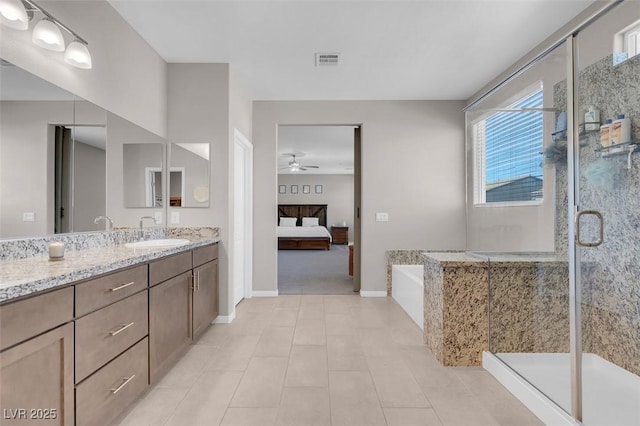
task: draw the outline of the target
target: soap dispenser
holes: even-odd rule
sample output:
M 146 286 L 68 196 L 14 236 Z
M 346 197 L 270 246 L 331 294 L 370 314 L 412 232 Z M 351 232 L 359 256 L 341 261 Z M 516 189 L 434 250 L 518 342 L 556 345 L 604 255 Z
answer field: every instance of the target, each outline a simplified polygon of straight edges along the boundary
M 604 148 L 611 146 L 611 132 L 612 120 L 610 119 L 606 119 L 604 123 L 600 128 L 600 143 Z
M 630 118 L 625 118 L 625 114 L 619 114 L 616 119 L 611 125 L 611 145 L 617 145 L 630 142 Z

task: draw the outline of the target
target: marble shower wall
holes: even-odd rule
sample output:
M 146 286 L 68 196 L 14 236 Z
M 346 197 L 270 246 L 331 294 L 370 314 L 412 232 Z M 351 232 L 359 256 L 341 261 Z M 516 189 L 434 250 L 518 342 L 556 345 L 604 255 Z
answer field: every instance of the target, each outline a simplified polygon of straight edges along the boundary
M 579 187 L 581 209 L 596 209 L 604 215 L 604 242 L 600 247 L 582 249 L 582 271 L 583 350 L 598 355 L 636 374 L 640 374 L 640 195 L 640 153 L 632 154 L 632 168 L 627 170 L 627 155 L 603 158 L 596 150 L 600 146 L 598 133 L 582 138 L 580 152 L 580 176 Z M 632 138 L 640 143 L 640 55 L 616 66 L 612 66 L 612 57 L 608 56 L 581 71 L 579 95 L 581 110 L 585 109 L 592 105 L 599 109 L 601 119 L 614 118 L 616 113 L 624 113 L 631 118 Z M 556 249 L 559 254 L 566 255 L 568 243 L 567 234 L 567 161 L 556 162 Z M 566 82 L 562 81 L 554 87 L 554 105 L 558 111 L 566 110 Z M 595 224 L 585 220 L 583 234 L 587 240 L 595 234 Z

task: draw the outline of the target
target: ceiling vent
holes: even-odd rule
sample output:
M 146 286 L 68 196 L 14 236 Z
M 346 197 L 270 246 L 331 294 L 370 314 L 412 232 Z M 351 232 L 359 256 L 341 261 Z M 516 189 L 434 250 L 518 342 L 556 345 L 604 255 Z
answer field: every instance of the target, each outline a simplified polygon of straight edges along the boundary
M 316 66 L 337 66 L 340 61 L 340 53 L 316 53 L 315 56 L 316 62 Z

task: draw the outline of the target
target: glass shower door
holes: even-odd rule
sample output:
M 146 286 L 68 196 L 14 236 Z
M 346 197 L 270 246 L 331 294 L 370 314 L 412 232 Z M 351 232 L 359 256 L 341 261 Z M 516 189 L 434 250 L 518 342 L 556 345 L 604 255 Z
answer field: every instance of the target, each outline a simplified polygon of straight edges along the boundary
M 576 278 L 578 289 L 578 321 L 582 360 L 581 376 L 582 420 L 585 425 L 640 425 L 640 156 L 637 152 L 640 147 L 640 55 L 640 47 L 637 43 L 640 32 L 640 2 L 624 2 L 581 31 L 577 37 L 577 90 L 578 102 L 576 110 L 580 146 L 575 154 L 575 187 Z M 611 128 L 604 123 L 608 118 L 613 122 Z

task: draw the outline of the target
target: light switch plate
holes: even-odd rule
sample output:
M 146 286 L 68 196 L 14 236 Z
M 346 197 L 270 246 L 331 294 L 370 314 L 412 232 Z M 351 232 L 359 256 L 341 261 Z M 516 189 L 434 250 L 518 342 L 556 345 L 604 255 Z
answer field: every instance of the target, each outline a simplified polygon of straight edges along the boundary
M 23 215 L 23 222 L 34 222 L 35 220 L 35 212 L 24 212 Z
M 375 216 L 377 222 L 386 222 L 389 220 L 388 213 L 386 212 L 377 212 Z
M 162 224 L 162 212 L 155 212 L 154 214 L 154 218 L 156 222 L 156 224 Z
M 180 222 L 180 213 L 177 211 L 172 211 L 171 214 L 171 224 L 179 224 Z

